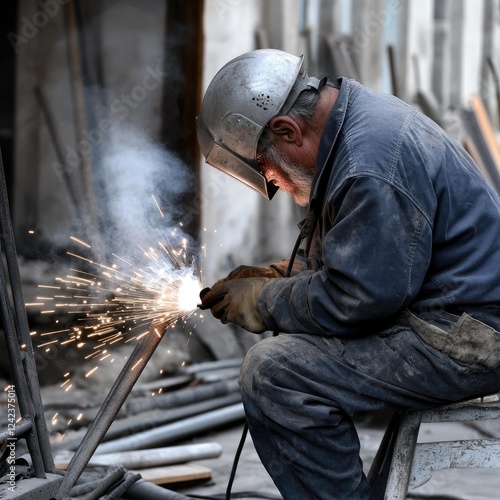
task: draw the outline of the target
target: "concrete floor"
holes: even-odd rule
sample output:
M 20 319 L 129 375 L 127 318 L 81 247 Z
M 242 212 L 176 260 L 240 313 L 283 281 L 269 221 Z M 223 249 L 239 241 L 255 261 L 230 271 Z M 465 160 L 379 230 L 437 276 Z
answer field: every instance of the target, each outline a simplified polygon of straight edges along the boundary
M 438 471 L 428 483 L 412 491 L 408 498 L 429 498 L 441 500 L 498 500 L 500 496 L 500 472 L 496 469 L 456 470 Z M 218 458 L 196 462 L 213 470 L 212 480 L 201 484 L 182 488 L 177 491 L 187 494 L 210 495 L 225 493 L 234 456 L 241 435 L 242 423 L 188 441 L 194 443 L 212 441 L 220 443 L 224 453 Z M 240 461 L 233 487 L 232 492 L 256 491 L 262 494 L 270 494 L 281 498 L 273 482 L 260 462 L 250 437 L 248 435 Z M 452 439 L 477 439 L 486 436 L 483 432 L 464 423 L 444 423 L 439 424 L 424 424 L 421 429 L 419 441 L 438 441 Z M 358 422 L 357 427 L 361 445 L 361 455 L 366 473 L 369 468 L 384 433 L 386 420 Z M 490 425 L 488 433 L 500 431 L 500 422 Z

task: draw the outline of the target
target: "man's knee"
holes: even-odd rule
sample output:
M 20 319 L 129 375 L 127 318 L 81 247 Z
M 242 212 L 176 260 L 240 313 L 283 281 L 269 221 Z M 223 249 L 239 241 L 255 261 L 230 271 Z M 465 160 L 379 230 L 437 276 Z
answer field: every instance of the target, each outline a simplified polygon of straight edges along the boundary
M 271 381 L 278 372 L 287 371 L 292 369 L 293 359 L 301 350 L 297 346 L 298 337 L 284 335 L 276 337 L 270 337 L 262 340 L 250 348 L 246 355 L 241 367 L 240 376 L 240 385 L 243 396 L 260 393 L 265 385 L 269 391 L 269 385 L 272 385 Z
M 270 359 L 270 352 L 274 351 L 273 342 L 268 342 L 274 339 L 264 339 L 253 346 L 248 350 L 241 366 L 239 384 L 240 382 L 241 390 L 243 395 L 248 395 L 255 390 L 255 385 L 258 384 L 259 377 L 257 376 L 263 367 Z

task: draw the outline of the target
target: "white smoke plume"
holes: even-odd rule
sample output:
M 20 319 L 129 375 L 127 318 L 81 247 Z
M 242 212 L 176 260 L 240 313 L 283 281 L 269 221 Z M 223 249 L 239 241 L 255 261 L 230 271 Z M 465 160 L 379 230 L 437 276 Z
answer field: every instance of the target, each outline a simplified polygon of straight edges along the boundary
M 147 244 L 151 238 L 168 238 L 175 245 L 179 237 L 187 237 L 182 232 L 183 217 L 182 196 L 193 187 L 194 177 L 192 173 L 180 159 L 137 129 L 121 127 L 113 136 L 112 144 L 103 152 L 102 171 L 104 176 L 105 202 L 105 223 L 102 229 L 103 239 L 106 250 L 126 254 L 133 250 L 129 247 L 139 244 Z

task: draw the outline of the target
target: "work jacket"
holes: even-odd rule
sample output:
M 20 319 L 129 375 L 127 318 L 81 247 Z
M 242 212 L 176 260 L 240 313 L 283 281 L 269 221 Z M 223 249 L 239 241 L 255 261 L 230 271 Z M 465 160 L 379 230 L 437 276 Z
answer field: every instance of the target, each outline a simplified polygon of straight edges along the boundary
M 302 332 L 343 337 L 368 334 L 386 328 L 404 311 L 445 310 L 500 305 L 500 198 L 461 145 L 423 114 L 395 97 L 369 89 L 350 79 L 341 78 L 338 97 L 328 117 L 320 143 L 310 205 L 318 219 L 316 234 L 320 268 L 303 272 L 291 278 L 271 280 L 264 288 L 258 300 L 258 309 L 266 328 L 283 332 Z

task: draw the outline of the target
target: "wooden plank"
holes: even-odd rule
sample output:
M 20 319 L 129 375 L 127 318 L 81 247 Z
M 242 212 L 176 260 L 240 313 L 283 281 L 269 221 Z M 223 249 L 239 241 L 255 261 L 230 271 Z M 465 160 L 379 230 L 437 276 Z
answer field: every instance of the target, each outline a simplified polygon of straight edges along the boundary
M 478 114 L 471 108 L 464 108 L 462 111 L 462 117 L 465 128 L 473 144 L 474 148 L 471 148 L 469 143 L 469 152 L 475 154 L 481 158 L 481 162 L 478 163 L 480 170 L 486 170 L 488 173 L 488 178 L 491 180 L 494 187 L 500 194 L 500 164 L 497 164 L 493 156 L 493 153 L 483 133 Z M 484 119 L 482 124 L 484 125 Z
M 473 141 L 470 137 L 466 137 L 463 141 L 464 147 L 469 154 L 473 159 L 479 169 L 489 182 L 494 186 L 494 182 L 485 165 Z
M 478 95 L 473 95 L 470 101 L 472 110 L 476 116 L 481 133 L 488 148 L 499 173 L 500 173 L 500 146 L 496 138 L 494 130 L 485 108 L 483 101 Z
M 212 470 L 206 467 L 196 464 L 181 464 L 177 465 L 174 465 L 137 470 L 131 471 L 142 475 L 143 479 L 158 485 L 161 485 L 193 481 L 197 481 L 210 479 L 212 476 Z

